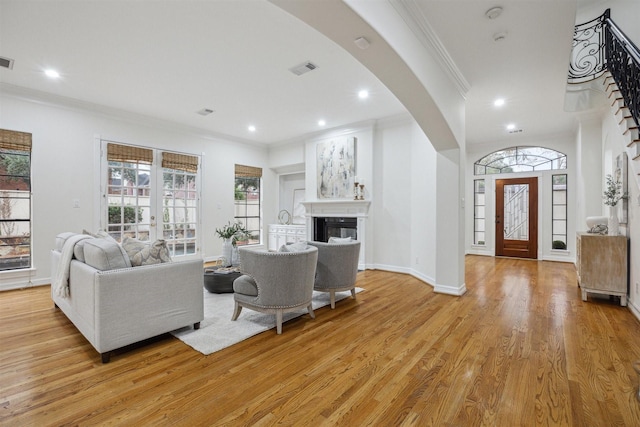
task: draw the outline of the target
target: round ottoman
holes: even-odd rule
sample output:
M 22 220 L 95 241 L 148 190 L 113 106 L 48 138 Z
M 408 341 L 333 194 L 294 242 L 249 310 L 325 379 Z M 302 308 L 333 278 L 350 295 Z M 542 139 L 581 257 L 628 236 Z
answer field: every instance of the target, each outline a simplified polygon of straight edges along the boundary
M 219 268 L 206 268 L 204 272 L 204 286 L 206 290 L 212 293 L 233 293 L 233 281 L 237 278 L 241 276 L 241 272 L 227 272 L 223 273 L 215 271 Z

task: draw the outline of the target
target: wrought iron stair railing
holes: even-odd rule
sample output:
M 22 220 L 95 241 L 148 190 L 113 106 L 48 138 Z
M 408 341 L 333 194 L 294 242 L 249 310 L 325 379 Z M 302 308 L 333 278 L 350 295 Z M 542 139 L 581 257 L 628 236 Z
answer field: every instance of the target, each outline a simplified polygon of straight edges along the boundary
M 608 71 L 612 76 L 619 89 L 624 102 L 635 122 L 636 126 L 640 124 L 640 50 L 623 32 L 610 17 L 610 9 L 607 9 L 601 16 L 586 23 L 575 26 L 572 58 L 569 67 L 568 83 L 573 84 L 579 84 L 597 79 Z
M 610 10 L 608 8 L 604 14 L 590 21 L 575 26 L 572 48 L 572 55 L 569 67 L 568 82 L 571 84 L 579 84 L 597 79 L 603 75 L 607 70 L 605 50 L 605 19 L 609 17 Z
M 605 32 L 607 67 L 617 85 L 624 100 L 626 106 L 629 110 L 634 120 L 636 125 L 640 125 L 640 51 L 635 45 L 609 17 L 606 17 L 606 24 L 607 31 Z

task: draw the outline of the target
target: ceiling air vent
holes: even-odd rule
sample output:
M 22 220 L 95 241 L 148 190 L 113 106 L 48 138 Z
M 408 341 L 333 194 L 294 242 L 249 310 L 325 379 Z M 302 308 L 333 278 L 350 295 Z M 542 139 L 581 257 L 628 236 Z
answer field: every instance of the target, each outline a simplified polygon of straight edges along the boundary
M 299 76 L 313 70 L 315 70 L 318 66 L 309 61 L 307 61 L 303 63 L 293 67 L 288 70 L 292 72 L 292 73 L 298 76 Z
M 208 115 L 214 112 L 214 110 L 208 108 L 204 108 L 198 111 L 197 110 L 197 114 L 204 116 Z
M 10 69 L 14 68 L 13 67 L 14 60 L 9 58 L 4 57 L 0 57 L 0 67 Z

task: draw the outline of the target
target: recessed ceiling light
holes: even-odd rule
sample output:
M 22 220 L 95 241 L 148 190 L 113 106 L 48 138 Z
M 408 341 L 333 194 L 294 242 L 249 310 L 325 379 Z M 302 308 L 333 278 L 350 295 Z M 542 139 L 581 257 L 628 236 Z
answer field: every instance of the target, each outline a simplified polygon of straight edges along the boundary
M 506 126 L 507 130 L 514 130 L 516 127 L 516 125 L 512 123 L 511 123 Z
M 254 132 L 256 131 L 256 127 L 252 125 L 250 125 L 249 127 L 248 125 L 248 129 L 250 132 Z
M 495 19 L 500 16 L 503 10 L 502 7 L 497 6 L 491 8 L 485 12 L 485 16 L 489 19 Z
M 499 42 L 505 40 L 507 36 L 507 33 L 505 32 L 498 32 L 493 35 L 493 39 L 495 42 Z
M 366 90 L 362 90 L 358 92 L 358 94 L 359 98 L 364 99 L 368 98 L 369 94 L 370 93 Z
M 505 99 L 503 98 L 497 98 L 494 102 L 494 106 L 499 107 L 503 106 L 505 103 Z
M 48 69 L 44 71 L 45 75 L 51 78 L 59 78 L 60 76 L 60 75 L 56 70 L 50 69 Z
M 326 121 L 324 120 L 319 120 L 318 123 L 319 126 L 324 126 L 326 125 Z

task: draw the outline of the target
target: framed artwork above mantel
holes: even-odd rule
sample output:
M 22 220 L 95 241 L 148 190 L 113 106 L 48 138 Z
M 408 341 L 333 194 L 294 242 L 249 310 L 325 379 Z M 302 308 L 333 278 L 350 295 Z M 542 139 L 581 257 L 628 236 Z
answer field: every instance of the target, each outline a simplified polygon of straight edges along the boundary
M 348 199 L 353 198 L 353 189 L 356 172 L 356 137 L 340 137 L 318 142 L 316 147 L 317 171 L 317 199 Z

